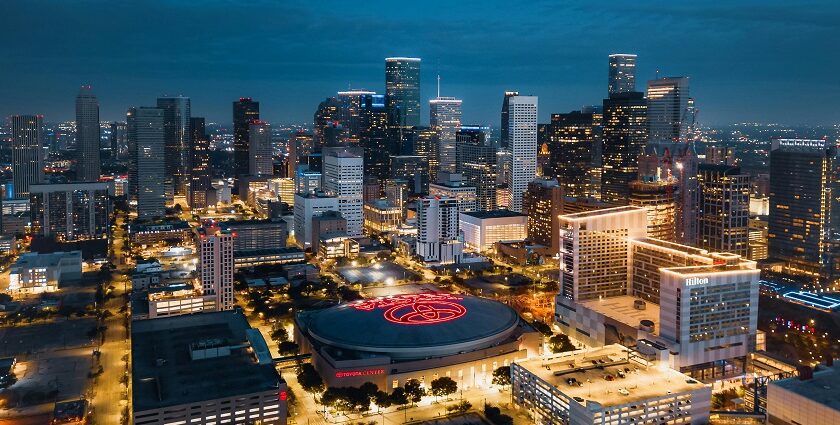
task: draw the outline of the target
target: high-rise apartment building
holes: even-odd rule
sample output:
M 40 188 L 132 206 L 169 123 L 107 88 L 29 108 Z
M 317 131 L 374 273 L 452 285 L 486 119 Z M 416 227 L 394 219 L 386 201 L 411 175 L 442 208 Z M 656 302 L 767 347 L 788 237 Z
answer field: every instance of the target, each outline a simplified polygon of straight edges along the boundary
M 338 197 L 338 210 L 347 221 L 347 233 L 351 238 L 363 235 L 363 158 L 356 149 L 344 148 L 330 148 L 322 150 L 323 158 L 323 180 L 322 187 L 325 192 Z
M 417 201 L 417 220 L 418 232 L 416 244 L 416 252 L 425 262 L 429 262 L 445 264 L 460 263 L 463 252 L 463 243 L 459 239 L 459 223 L 458 200 L 454 198 L 428 196 Z
M 233 284 L 234 264 L 234 235 L 214 227 L 199 229 L 198 252 L 198 269 L 203 295 L 216 295 L 216 311 L 229 310 L 234 308 Z
M 740 167 L 726 165 L 700 164 L 698 170 L 698 191 L 699 197 L 697 218 L 698 224 L 698 247 L 714 252 L 722 252 L 735 253 L 747 259 L 749 242 L 749 224 L 750 176 L 741 172 Z
M 268 176 L 273 175 L 273 154 L 271 135 L 271 125 L 265 121 L 253 120 L 249 125 L 249 175 L 254 176 Z
M 510 164 L 510 172 L 506 181 L 509 191 L 508 209 L 515 212 L 522 212 L 522 196 L 527 189 L 527 184 L 536 177 L 537 151 L 537 134 L 538 100 L 537 96 L 506 96 L 505 101 L 508 105 L 508 149 L 511 153 Z
M 130 108 L 127 114 L 127 132 L 129 148 L 129 187 L 130 199 L 135 202 L 139 219 L 149 219 L 165 216 L 165 194 L 164 190 L 165 168 L 163 159 L 165 155 L 164 109 L 151 107 Z
M 30 202 L 31 234 L 44 237 L 52 237 L 61 242 L 66 241 L 101 239 L 107 238 L 110 232 L 109 228 L 111 208 L 110 195 L 113 191 L 111 183 L 105 182 L 79 182 L 77 183 L 51 184 L 36 184 L 30 185 Z
M 770 156 L 770 206 L 768 228 L 769 258 L 783 261 L 788 272 L 811 277 L 825 282 L 837 275 L 835 244 L 832 239 L 837 227 L 834 200 L 838 195 L 837 149 L 833 142 L 825 140 L 780 139 L 772 141 Z
M 88 182 L 98 181 L 101 172 L 100 151 L 100 137 L 99 104 L 91 86 L 85 85 L 80 88 L 79 93 L 76 98 L 76 180 Z
M 191 157 L 190 148 L 190 128 L 191 106 L 190 98 L 182 96 L 157 98 L 157 107 L 164 111 L 164 132 L 165 142 L 164 147 L 165 157 L 165 171 L 166 181 L 171 183 L 176 196 L 186 196 L 190 179 L 190 161 Z
M 497 199 L 496 200 L 497 160 L 496 149 L 488 144 L 489 140 L 489 127 L 477 126 L 463 126 L 456 134 L 456 172 L 461 174 L 465 183 L 470 186 L 475 187 L 476 193 L 476 211 L 490 211 L 496 209 Z
M 247 175 L 250 170 L 250 161 L 249 126 L 252 121 L 260 119 L 259 102 L 254 101 L 250 98 L 244 97 L 233 103 L 234 150 L 234 176 L 240 176 Z
M 420 71 L 421 59 L 406 57 L 392 57 L 385 59 L 385 75 L 387 107 L 390 125 L 408 128 L 420 125 L 421 98 L 420 93 Z
M 635 71 L 637 55 L 633 54 L 609 54 L 608 91 L 610 95 L 621 93 L 636 92 L 635 75 Z
M 13 188 L 14 198 L 29 198 L 29 185 L 43 182 L 43 155 L 41 151 L 41 144 L 43 128 L 43 115 L 16 115 L 11 117 L 12 158 L 13 176 Z
M 550 157 L 547 169 L 543 171 L 543 175 L 557 179 L 566 196 L 585 198 L 594 196 L 596 190 L 593 186 L 592 171 L 594 159 L 592 146 L 595 139 L 595 125 L 592 113 L 584 113 L 580 111 L 573 111 L 569 113 L 552 114 L 550 123 L 547 130 L 547 145 Z
M 638 159 L 647 141 L 647 103 L 642 93 L 638 92 L 622 92 L 612 95 L 603 101 L 603 147 L 601 199 L 607 202 L 623 205 L 628 204 L 629 192 L 629 183 L 638 179 Z
M 527 217 L 527 236 L 533 243 L 543 245 L 551 248 L 551 254 L 558 254 L 560 250 L 560 238 L 559 217 L 562 213 L 563 201 L 563 189 L 555 179 L 539 178 L 529 183 L 523 199 L 523 212 Z
M 686 142 L 688 127 L 687 121 L 689 92 L 689 82 L 688 77 L 666 77 L 648 81 L 647 94 L 648 107 L 647 111 L 648 137 L 650 143 L 669 142 Z
M 439 170 L 454 173 L 457 167 L 455 159 L 456 143 L 456 133 L 461 126 L 461 110 L 462 100 L 451 97 L 439 97 L 429 100 L 430 112 L 430 127 L 438 133 L 438 140 L 439 144 L 438 153 Z
M 191 171 L 188 202 L 191 208 L 196 209 L 204 209 L 209 206 L 207 196 L 211 186 L 210 153 L 209 138 L 206 132 L 205 123 L 205 119 L 201 117 L 190 117 L 190 144 L 191 162 L 190 160 Z

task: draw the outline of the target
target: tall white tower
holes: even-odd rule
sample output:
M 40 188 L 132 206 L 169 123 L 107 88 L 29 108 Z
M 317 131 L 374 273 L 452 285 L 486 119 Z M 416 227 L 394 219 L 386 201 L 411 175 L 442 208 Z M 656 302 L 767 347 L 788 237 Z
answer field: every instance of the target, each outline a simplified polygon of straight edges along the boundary
M 522 212 L 522 197 L 529 183 L 536 177 L 537 157 L 537 132 L 538 96 L 517 96 L 508 97 L 508 148 L 511 153 L 510 158 L 511 166 L 506 181 L 509 191 L 509 209 L 518 212 Z
M 338 198 L 338 210 L 347 221 L 347 236 L 352 237 L 361 236 L 363 231 L 363 195 L 364 163 L 363 156 L 353 149 L 343 148 L 327 148 L 322 151 L 323 159 L 323 180 L 322 187 L 325 192 Z
M 438 155 L 439 165 L 439 170 L 452 173 L 456 172 L 456 134 L 461 125 L 461 113 L 462 100 L 451 97 L 439 97 L 429 100 L 430 110 L 430 127 L 437 133 L 439 141 Z

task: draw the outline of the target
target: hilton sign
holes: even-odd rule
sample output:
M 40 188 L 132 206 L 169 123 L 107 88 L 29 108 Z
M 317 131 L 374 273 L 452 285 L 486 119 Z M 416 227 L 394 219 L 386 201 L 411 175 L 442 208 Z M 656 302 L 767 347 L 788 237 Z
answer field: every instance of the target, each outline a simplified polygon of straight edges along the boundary
M 687 278 L 685 281 L 685 286 L 692 286 L 708 284 L 710 279 L 706 278 L 690 277 L 692 278 Z

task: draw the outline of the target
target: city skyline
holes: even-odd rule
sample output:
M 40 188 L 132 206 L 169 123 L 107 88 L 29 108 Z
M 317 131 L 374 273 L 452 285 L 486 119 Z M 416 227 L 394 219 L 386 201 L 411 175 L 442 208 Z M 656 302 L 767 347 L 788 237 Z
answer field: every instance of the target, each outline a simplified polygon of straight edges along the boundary
M 445 19 L 413 7 L 383 13 L 381 3 L 315 9 L 301 4 L 258 4 L 260 14 L 248 14 L 253 9 L 229 10 L 222 1 L 195 10 L 185 3 L 151 4 L 141 10 L 110 4 L 105 15 L 93 3 L 45 2 L 9 4 L 9 24 L 0 30 L 10 47 L 25 41 L 39 45 L 38 53 L 3 46 L 8 65 L 0 73 L 5 80 L 18 83 L 0 88 L 4 115 L 41 113 L 49 123 L 73 119 L 73 98 L 81 84 L 91 84 L 99 97 L 102 120 L 123 120 L 127 108 L 166 95 L 188 95 L 209 122 L 229 124 L 229 101 L 250 96 L 263 102 L 263 120 L 283 124 L 311 122 L 311 115 L 325 96 L 350 88 L 363 88 L 384 94 L 383 58 L 393 56 L 421 57 L 421 122 L 428 122 L 428 100 L 435 97 L 436 76 L 441 74 L 442 93 L 464 100 L 464 122 L 495 124 L 498 94 L 511 89 L 542 97 L 541 123 L 551 115 L 599 104 L 606 95 L 608 53 L 637 53 L 637 90 L 658 76 L 689 76 L 703 126 L 752 121 L 818 125 L 835 124 L 840 108 L 832 100 L 839 92 L 830 74 L 838 59 L 824 54 L 837 34 L 836 21 L 840 7 L 822 1 L 819 8 L 764 2 L 755 10 L 750 2 L 713 8 L 664 4 L 635 7 L 613 4 L 608 9 L 575 3 L 564 8 L 541 5 L 508 11 L 503 21 L 495 13 L 459 3 Z M 155 32 L 167 23 L 161 17 L 188 11 L 196 17 L 175 30 Z M 77 34 L 59 22 L 73 16 L 95 30 Z M 458 23 L 463 16 L 483 24 L 466 33 Z M 43 23 L 36 31 L 18 25 L 36 18 Z M 517 26 L 528 22 L 534 30 L 521 34 Z M 647 22 L 671 22 L 652 31 Z M 190 53 L 176 47 L 191 44 Z M 598 32 L 598 26 L 608 26 L 610 31 Z

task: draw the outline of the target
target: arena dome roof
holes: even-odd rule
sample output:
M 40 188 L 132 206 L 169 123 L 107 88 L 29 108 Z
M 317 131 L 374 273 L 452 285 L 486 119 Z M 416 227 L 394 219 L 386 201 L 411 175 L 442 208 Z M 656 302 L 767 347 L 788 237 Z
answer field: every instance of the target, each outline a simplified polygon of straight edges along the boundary
M 407 294 L 357 301 L 306 314 L 303 322 L 310 337 L 319 342 L 335 348 L 390 355 L 394 359 L 420 358 L 449 355 L 486 348 L 504 341 L 515 331 L 519 324 L 519 318 L 516 312 L 507 306 L 492 300 L 471 296 L 432 292 L 433 293 Z

